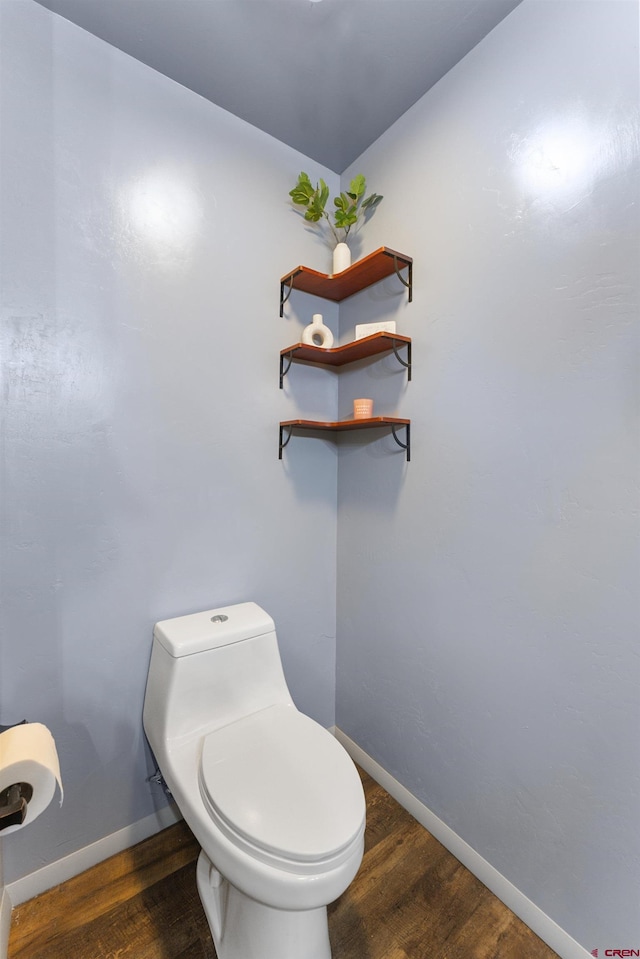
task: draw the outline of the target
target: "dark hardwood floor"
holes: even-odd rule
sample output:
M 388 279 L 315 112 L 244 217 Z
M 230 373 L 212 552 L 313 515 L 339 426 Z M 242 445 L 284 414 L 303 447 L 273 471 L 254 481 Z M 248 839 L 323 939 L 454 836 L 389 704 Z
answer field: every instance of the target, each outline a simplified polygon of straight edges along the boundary
M 344 895 L 328 908 L 333 959 L 557 959 L 556 955 L 365 773 L 361 773 L 367 798 L 368 819 L 365 856 L 359 874 Z M 196 889 L 195 864 L 200 847 L 182 822 L 20 906 L 13 911 L 8 959 L 217 959 Z

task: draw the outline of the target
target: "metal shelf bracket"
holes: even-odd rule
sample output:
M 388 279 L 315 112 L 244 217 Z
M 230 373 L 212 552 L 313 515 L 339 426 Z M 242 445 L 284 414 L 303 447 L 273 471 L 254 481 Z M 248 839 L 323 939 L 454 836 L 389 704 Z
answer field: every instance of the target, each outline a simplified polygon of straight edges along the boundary
M 406 461 L 410 463 L 411 454 L 410 425 L 410 424 L 404 425 L 406 442 L 404 443 L 398 438 L 397 431 L 398 427 L 392 424 L 391 429 L 393 438 L 399 447 L 400 446 L 406 453 Z
M 394 253 L 393 258 L 395 271 L 397 276 L 401 282 L 408 290 L 408 302 L 412 303 L 413 279 L 413 266 L 412 262 L 407 264 L 407 280 L 401 274 L 397 256 Z
M 402 342 L 400 344 L 401 347 L 407 347 L 407 358 L 405 361 L 399 354 L 397 341 L 392 341 L 392 350 L 398 362 L 407 369 L 407 378 L 409 382 L 411 381 L 412 365 L 412 346 L 411 342 L 406 343 Z
M 279 428 L 279 455 L 278 457 L 281 461 L 282 457 L 282 453 L 283 449 L 287 446 L 290 441 L 293 431 L 293 427 L 286 427 L 281 425 Z M 283 438 L 287 432 L 286 439 Z
M 279 386 L 280 389 L 283 389 L 283 381 L 289 370 L 293 361 L 293 353 L 292 352 L 280 355 L 280 363 Z M 285 368 L 285 360 L 288 361 Z
M 288 291 L 285 296 L 285 287 L 288 285 L 283 281 L 280 282 L 280 317 L 283 317 L 284 313 L 284 306 L 290 297 L 294 284 L 294 278 L 292 274 L 289 278 Z

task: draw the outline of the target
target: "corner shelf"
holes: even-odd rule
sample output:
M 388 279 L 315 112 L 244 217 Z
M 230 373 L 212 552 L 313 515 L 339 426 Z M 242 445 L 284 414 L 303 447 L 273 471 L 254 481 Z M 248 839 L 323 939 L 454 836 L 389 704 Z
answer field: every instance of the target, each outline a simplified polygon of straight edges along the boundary
M 412 358 L 410 337 L 384 331 L 380 331 L 347 344 L 329 349 L 298 343 L 280 351 L 280 389 L 282 389 L 284 376 L 286 376 L 293 361 L 297 361 L 335 367 L 340 367 L 359 360 L 384 353 L 393 352 L 399 363 L 407 369 L 408 381 L 411 381 Z M 407 359 L 402 359 L 397 350 L 404 347 L 407 351 Z
M 336 432 L 390 427 L 392 435 L 395 441 L 406 453 L 406 462 L 410 461 L 411 446 L 410 439 L 410 420 L 402 418 L 380 416 L 357 420 L 356 419 L 331 422 L 298 419 L 280 422 L 279 431 L 279 459 L 282 459 L 282 451 L 288 444 L 294 431 L 309 432 L 321 431 Z M 405 428 L 405 443 L 401 442 L 397 435 L 398 428 Z
M 304 266 L 299 266 L 281 278 L 280 285 L 280 314 L 282 318 L 284 306 L 294 288 L 298 290 L 330 300 L 339 302 L 395 273 L 408 291 L 408 302 L 412 302 L 413 277 L 412 273 L 413 259 L 386 247 L 381 247 L 338 274 L 332 275 L 324 274 Z M 402 277 L 400 270 L 407 269 L 407 278 Z

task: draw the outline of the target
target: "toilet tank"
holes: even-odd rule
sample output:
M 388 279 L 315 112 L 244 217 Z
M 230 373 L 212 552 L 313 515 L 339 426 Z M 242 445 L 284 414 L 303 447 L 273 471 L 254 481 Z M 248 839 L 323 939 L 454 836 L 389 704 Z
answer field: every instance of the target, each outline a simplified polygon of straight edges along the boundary
M 152 749 L 155 743 L 212 730 L 274 704 L 292 702 L 283 672 L 274 624 L 270 616 L 255 603 L 243 603 L 163 621 L 155 625 L 144 707 L 144 727 Z

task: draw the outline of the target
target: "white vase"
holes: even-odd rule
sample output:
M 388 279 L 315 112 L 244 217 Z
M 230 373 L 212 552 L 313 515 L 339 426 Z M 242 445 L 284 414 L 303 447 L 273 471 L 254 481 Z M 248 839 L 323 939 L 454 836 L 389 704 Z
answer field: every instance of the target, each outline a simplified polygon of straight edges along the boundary
M 334 248 L 333 255 L 333 275 L 341 272 L 348 268 L 351 264 L 351 252 L 349 247 L 345 242 L 341 242 Z
M 313 314 L 312 323 L 305 327 L 302 333 L 302 342 L 305 344 L 322 348 L 329 349 L 333 346 L 333 335 L 331 331 L 327 326 L 323 324 L 323 318 L 322 314 Z

